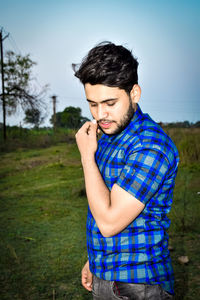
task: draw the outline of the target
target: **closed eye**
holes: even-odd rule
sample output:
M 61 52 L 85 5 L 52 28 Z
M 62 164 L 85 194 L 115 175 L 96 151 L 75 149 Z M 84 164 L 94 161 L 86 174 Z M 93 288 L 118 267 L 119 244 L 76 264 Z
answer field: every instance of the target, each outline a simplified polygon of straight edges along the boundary
M 113 101 L 111 102 L 107 102 L 107 105 L 110 106 L 114 106 L 116 102 L 117 101 Z
M 90 102 L 90 106 L 92 107 L 96 107 L 98 105 L 96 103 Z
M 118 99 L 119 98 L 111 98 L 113 99 L 109 99 L 101 101 L 97 103 L 98 102 L 94 102 L 88 99 L 86 100 L 88 101 L 90 106 L 93 107 L 97 107 L 99 103 L 103 104 L 103 103 L 107 105 L 108 106 L 114 106 Z

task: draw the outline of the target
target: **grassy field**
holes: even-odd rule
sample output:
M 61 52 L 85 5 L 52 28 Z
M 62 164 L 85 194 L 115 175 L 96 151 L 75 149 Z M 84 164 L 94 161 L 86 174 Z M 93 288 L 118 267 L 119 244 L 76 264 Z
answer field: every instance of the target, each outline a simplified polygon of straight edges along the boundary
M 75 300 L 82 299 L 91 299 L 91 295 L 81 287 L 80 274 L 81 269 L 87 258 L 85 228 L 87 209 L 87 203 L 85 195 L 83 176 L 78 150 L 74 143 L 61 143 L 47 148 L 29 149 L 20 149 L 7 153 L 2 153 L 0 157 L 0 229 L 1 258 L 0 267 L 0 280 L 1 284 L 0 293 L 0 300 L 16 299 L 20 300 L 59 299 Z M 174 203 L 170 215 L 172 222 L 169 234 L 171 251 L 176 280 L 175 284 L 176 292 L 176 299 L 198 299 L 200 292 L 200 226 L 199 222 L 200 212 L 200 179 L 199 156 L 199 131 L 193 132 L 178 132 L 173 130 L 168 133 L 176 140 L 181 156 L 181 162 L 176 182 L 174 197 Z M 181 264 L 178 258 L 181 256 L 188 256 L 189 260 L 188 264 Z

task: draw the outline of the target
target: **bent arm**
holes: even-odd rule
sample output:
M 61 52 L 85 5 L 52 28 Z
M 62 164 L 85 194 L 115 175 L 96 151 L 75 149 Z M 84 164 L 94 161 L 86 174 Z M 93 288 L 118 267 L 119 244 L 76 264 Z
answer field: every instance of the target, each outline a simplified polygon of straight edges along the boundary
M 111 193 L 105 184 L 97 166 L 94 158 L 90 158 L 92 159 L 86 161 L 82 160 L 82 162 L 84 173 L 86 190 L 89 206 L 97 225 L 103 236 L 108 237 L 115 235 L 123 230 L 129 224 L 141 213 L 145 206 L 144 204 L 122 188 L 116 184 L 113 185 Z

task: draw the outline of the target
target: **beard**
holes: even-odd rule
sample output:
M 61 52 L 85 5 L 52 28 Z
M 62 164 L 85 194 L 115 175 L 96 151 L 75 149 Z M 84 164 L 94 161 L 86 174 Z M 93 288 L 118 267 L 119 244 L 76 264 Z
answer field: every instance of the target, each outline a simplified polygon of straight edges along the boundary
M 127 127 L 131 120 L 134 115 L 135 111 L 132 105 L 131 99 L 130 98 L 129 105 L 129 106 L 126 113 L 124 115 L 120 120 L 119 122 L 113 121 L 114 122 L 117 124 L 117 128 L 111 133 L 109 133 L 109 134 L 104 131 L 101 127 L 99 127 L 102 131 L 104 133 L 110 136 L 115 135 L 120 133 Z M 102 121 L 101 119 L 100 121 Z

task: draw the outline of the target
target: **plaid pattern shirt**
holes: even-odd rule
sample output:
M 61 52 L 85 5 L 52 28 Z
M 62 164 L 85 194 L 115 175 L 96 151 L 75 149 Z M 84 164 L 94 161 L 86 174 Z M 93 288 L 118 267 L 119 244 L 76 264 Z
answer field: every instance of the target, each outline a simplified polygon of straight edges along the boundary
M 128 126 L 119 134 L 111 136 L 104 134 L 98 142 L 98 149 L 96 153 L 96 161 L 105 183 L 110 191 L 114 183 L 118 184 L 122 188 L 139 200 L 145 204 L 145 208 L 138 217 L 121 232 L 113 237 L 103 237 L 98 228 L 89 208 L 88 207 L 87 228 L 87 244 L 90 269 L 96 276 L 108 280 L 137 283 L 155 284 L 159 284 L 167 291 L 173 294 L 173 272 L 168 247 L 168 237 L 166 230 L 169 228 L 170 222 L 166 215 L 170 211 L 178 163 L 178 153 L 176 148 L 172 141 L 164 132 L 159 125 L 154 122 L 147 114 L 143 114 L 139 106 Z

